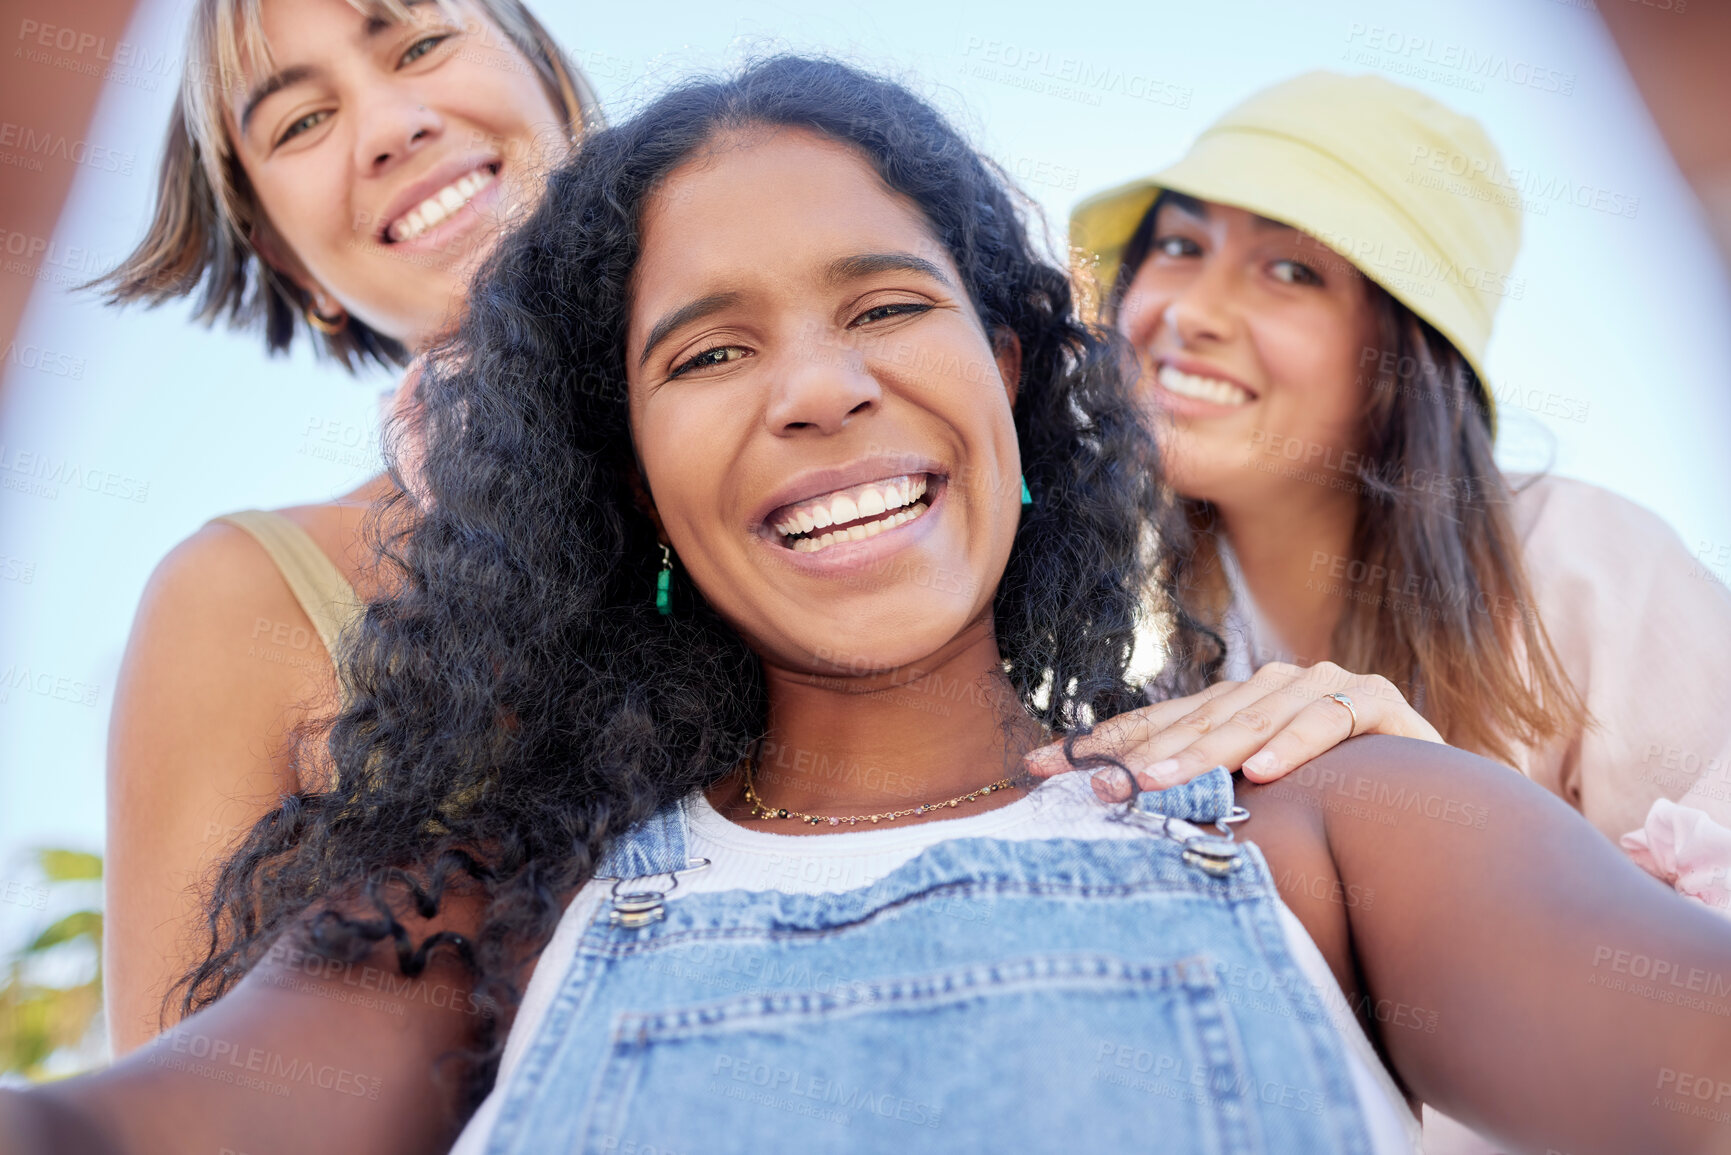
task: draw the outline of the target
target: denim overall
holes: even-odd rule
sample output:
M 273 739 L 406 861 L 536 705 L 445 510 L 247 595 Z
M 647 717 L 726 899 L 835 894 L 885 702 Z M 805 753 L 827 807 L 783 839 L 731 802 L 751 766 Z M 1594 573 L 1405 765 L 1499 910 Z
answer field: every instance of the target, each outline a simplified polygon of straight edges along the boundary
M 678 894 L 687 863 L 684 810 L 675 805 L 636 828 L 610 851 L 597 875 L 618 880 L 582 939 L 542 1023 L 505 1087 L 487 1155 L 877 1152 L 1157 1152 L 1363 1155 L 1371 1148 L 1340 1040 L 1317 993 L 1289 954 L 1277 917 L 1276 892 L 1260 850 L 1187 824 L 1235 818 L 1230 777 L 1220 769 L 1177 789 L 1141 795 L 1122 817 L 1148 829 L 1146 840 L 952 840 L 933 845 L 876 882 L 850 891 L 813 895 L 739 890 Z

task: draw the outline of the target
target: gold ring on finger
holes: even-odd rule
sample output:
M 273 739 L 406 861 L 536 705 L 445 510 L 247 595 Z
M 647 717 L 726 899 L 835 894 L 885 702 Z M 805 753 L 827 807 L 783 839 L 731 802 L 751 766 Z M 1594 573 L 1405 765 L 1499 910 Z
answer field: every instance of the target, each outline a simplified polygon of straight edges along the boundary
M 1356 735 L 1358 727 L 1358 721 L 1355 708 L 1351 698 L 1346 693 L 1336 692 L 1325 696 L 1339 703 L 1348 711 L 1351 719 L 1351 726 L 1348 737 L 1352 737 Z

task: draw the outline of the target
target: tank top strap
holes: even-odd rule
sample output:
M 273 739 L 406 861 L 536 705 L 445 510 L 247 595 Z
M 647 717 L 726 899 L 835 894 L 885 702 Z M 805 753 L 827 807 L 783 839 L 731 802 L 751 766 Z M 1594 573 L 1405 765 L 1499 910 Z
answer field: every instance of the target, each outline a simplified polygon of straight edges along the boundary
M 343 629 L 359 617 L 363 608 L 349 581 L 302 527 L 282 514 L 259 510 L 246 510 L 226 514 L 211 520 L 228 523 L 248 533 L 263 547 L 282 574 L 297 601 L 312 622 L 332 660 L 336 660 L 338 639 Z

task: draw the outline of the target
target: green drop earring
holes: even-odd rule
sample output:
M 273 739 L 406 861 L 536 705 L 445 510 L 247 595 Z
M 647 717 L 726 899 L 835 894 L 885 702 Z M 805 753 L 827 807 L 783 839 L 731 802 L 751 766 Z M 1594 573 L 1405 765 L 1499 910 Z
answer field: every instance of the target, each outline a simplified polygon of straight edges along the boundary
M 671 616 L 671 586 L 672 564 L 669 547 L 664 544 L 660 546 L 662 557 L 661 567 L 657 575 L 655 605 L 659 614 L 663 616 Z
M 1025 478 L 1025 475 L 1021 480 L 1021 504 L 1024 506 L 1029 506 L 1033 504 L 1033 499 Z

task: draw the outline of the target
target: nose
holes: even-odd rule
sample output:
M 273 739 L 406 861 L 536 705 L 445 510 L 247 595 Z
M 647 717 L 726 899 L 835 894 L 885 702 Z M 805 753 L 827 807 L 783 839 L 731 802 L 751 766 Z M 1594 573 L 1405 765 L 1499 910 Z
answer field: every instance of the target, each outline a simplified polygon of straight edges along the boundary
M 405 93 L 391 93 L 374 87 L 358 102 L 355 164 L 357 171 L 367 176 L 379 176 L 391 171 L 408 158 L 438 139 L 444 128 L 443 119 L 435 112 Z
M 785 356 L 783 365 L 776 374 L 764 421 L 771 432 L 781 437 L 813 431 L 826 435 L 838 434 L 852 420 L 870 412 L 882 403 L 882 390 L 876 378 L 866 370 L 863 358 L 855 350 L 821 347 L 796 349 Z
M 1237 328 L 1236 288 L 1227 262 L 1200 258 L 1195 269 L 1179 284 L 1166 283 L 1144 288 L 1133 283 L 1120 309 L 1120 329 L 1136 348 L 1147 350 L 1164 330 L 1182 348 L 1231 341 Z
M 1236 319 L 1234 300 L 1236 290 L 1231 272 L 1226 262 L 1203 260 L 1196 274 L 1166 303 L 1161 319 L 1185 348 L 1229 340 L 1234 334 Z

